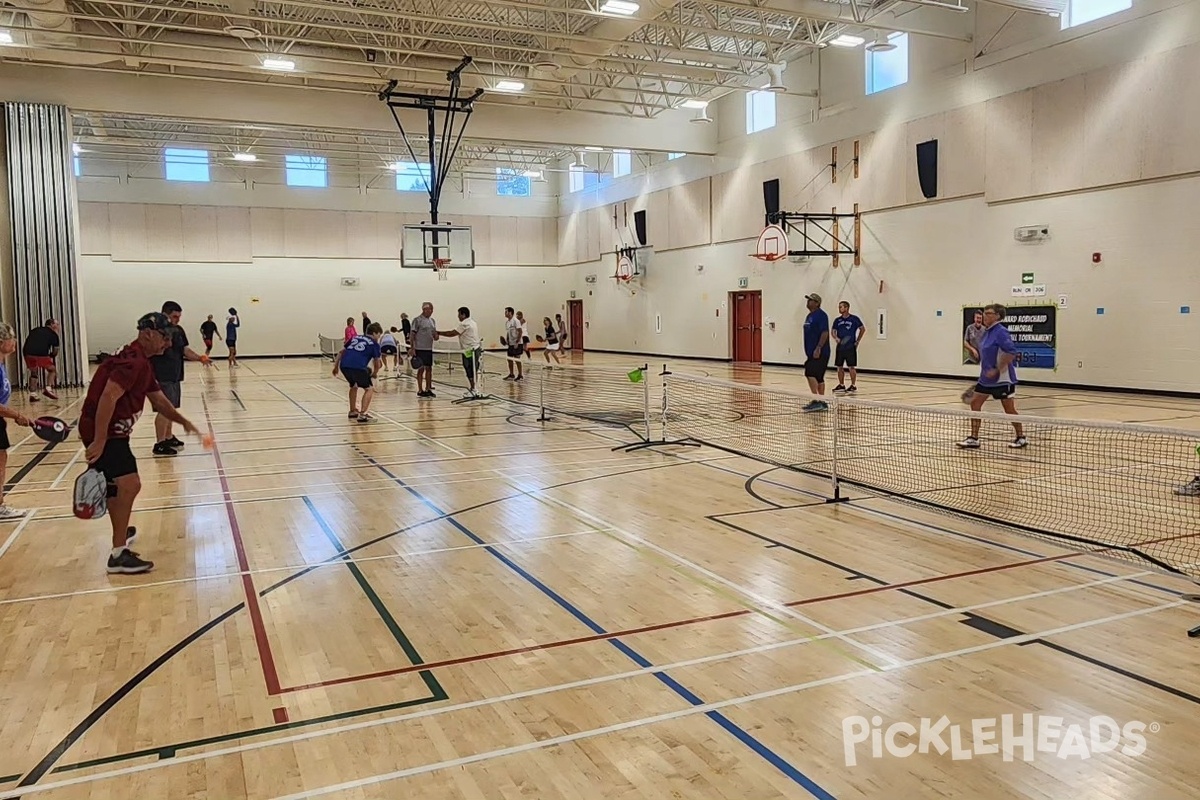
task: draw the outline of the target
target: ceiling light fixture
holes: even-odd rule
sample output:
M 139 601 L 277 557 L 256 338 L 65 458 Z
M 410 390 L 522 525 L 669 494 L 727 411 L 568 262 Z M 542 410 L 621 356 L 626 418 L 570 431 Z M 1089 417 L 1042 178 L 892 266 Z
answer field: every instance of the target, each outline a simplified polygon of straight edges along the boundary
M 851 48 L 862 45 L 865 41 L 864 37 L 842 34 L 830 41 L 829 44 L 840 47 Z
M 498 81 L 494 87 L 495 91 L 510 93 L 515 93 L 524 91 L 525 85 L 524 81 L 505 79 Z
M 585 150 L 593 152 L 602 152 L 604 148 L 596 146 L 585 146 Z
M 528 169 L 530 170 L 526 170 L 521 174 L 525 177 L 530 178 L 540 178 L 543 176 L 543 172 L 540 170 Z
M 276 71 L 293 71 L 295 68 L 295 62 L 289 59 L 274 56 L 264 58 L 262 62 L 263 68 Z
M 631 16 L 636 13 L 640 8 L 639 4 L 628 0 L 606 0 L 599 10 L 603 13 L 624 16 Z
M 868 43 L 865 48 L 869 52 L 887 52 L 897 49 L 897 45 L 890 41 L 890 35 L 885 32 L 880 31 L 872 42 Z
M 707 108 L 696 109 L 695 116 L 690 121 L 691 123 L 698 124 L 708 124 L 712 122 L 712 119 L 707 114 Z
M 257 162 L 257 156 L 251 153 L 245 152 L 238 152 L 233 154 L 233 160 L 241 162 Z
M 694 109 L 700 109 L 707 108 L 709 101 L 700 99 L 689 99 L 684 101 L 681 105 L 683 108 Z
M 10 45 L 14 43 L 13 35 L 11 31 L 4 29 L 0 29 L 0 44 L 5 45 Z

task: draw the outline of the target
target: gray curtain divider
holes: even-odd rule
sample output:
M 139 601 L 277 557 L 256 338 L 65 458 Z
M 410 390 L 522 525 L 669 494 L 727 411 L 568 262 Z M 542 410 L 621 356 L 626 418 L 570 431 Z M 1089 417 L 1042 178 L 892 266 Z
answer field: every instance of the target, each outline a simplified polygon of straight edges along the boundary
M 5 102 L 9 202 L 12 242 L 15 309 L 5 309 L 5 316 L 14 324 L 22 341 L 30 330 L 52 317 L 61 323 L 58 385 L 83 386 L 89 373 L 83 356 L 76 249 L 76 205 L 73 198 L 72 139 L 68 110 L 63 106 Z M 26 385 L 27 377 L 22 360 L 18 358 L 18 384 Z

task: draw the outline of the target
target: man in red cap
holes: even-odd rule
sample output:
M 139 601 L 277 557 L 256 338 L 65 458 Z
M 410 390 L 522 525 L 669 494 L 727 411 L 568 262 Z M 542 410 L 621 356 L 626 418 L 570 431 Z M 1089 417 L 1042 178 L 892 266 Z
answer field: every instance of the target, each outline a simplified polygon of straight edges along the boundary
M 136 459 L 130 448 L 129 438 L 148 398 L 154 410 L 195 436 L 199 430 L 177 411 L 163 393 L 154 373 L 150 358 L 161 354 L 171 347 L 176 329 L 161 312 L 150 312 L 137 321 L 138 338 L 99 366 L 91 382 L 82 407 L 78 430 L 86 448 L 85 454 L 88 465 L 103 475 L 107 483 L 108 501 L 107 505 L 112 527 L 112 549 L 107 564 L 108 573 L 130 574 L 143 573 L 153 568 L 153 563 L 142 559 L 127 546 L 137 531 L 129 525 L 133 504 L 141 486 Z

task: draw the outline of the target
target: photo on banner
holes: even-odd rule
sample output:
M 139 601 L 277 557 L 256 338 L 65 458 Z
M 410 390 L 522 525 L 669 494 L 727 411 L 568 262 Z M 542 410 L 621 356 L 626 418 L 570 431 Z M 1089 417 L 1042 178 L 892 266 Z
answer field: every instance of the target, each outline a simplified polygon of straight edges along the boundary
M 1008 307 L 1006 319 L 1001 323 L 1008 329 L 1017 348 L 1017 366 L 1021 368 L 1056 369 L 1056 334 L 1057 308 L 1054 304 Z M 975 342 L 982 331 L 976 328 L 976 315 L 981 315 L 982 306 L 963 306 L 963 331 L 961 344 L 964 364 L 979 364 L 977 360 L 967 347 L 967 342 Z

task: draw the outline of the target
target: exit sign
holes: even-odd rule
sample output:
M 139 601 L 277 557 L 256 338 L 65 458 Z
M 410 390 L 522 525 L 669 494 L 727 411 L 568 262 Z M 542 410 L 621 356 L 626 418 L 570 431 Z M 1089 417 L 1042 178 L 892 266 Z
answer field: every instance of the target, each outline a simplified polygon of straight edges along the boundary
M 1022 284 L 1033 284 L 1035 280 L 1034 272 L 1027 272 L 1022 274 L 1021 280 Z

